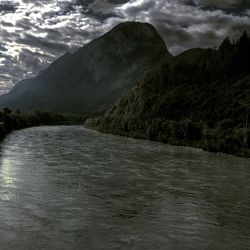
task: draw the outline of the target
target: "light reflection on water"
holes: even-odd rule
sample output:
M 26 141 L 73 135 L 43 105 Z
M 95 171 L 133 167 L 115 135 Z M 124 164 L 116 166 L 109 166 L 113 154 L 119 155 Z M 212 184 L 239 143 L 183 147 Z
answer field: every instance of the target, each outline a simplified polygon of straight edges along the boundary
M 15 180 L 15 178 L 12 167 L 13 163 L 11 160 L 7 159 L 6 159 L 2 162 L 1 175 L 2 179 L 1 177 L 2 184 L 0 184 L 8 188 L 9 187 L 10 187 L 14 184 Z
M 5 139 L 1 146 L 0 159 L 0 249 L 24 249 L 116 249 L 250 249 L 250 169 L 249 159 L 242 159 L 230 156 L 207 153 L 193 149 L 169 146 L 157 143 L 105 135 L 79 127 L 54 127 L 32 128 L 14 132 Z

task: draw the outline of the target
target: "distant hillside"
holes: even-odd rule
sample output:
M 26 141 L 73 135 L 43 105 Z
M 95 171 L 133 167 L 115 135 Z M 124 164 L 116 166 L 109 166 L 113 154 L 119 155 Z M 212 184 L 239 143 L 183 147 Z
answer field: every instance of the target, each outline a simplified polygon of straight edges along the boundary
M 125 97 L 121 98 L 101 117 L 87 120 L 86 126 L 97 129 L 104 132 L 140 138 L 144 138 L 173 144 L 195 146 L 211 151 L 217 151 L 250 157 L 250 130 L 247 124 L 247 118 L 250 113 L 250 38 L 245 32 L 236 43 L 232 43 L 227 37 L 218 49 L 193 49 L 185 52 L 174 58 L 167 63 L 162 65 L 160 69 L 149 71 L 143 80 L 133 87 Z
M 51 64 L 47 69 L 40 73 L 34 78 L 22 81 L 14 87 L 12 91 L 6 95 L 0 97 L 0 107 L 7 107 L 13 109 L 19 109 L 23 111 L 29 111 L 35 109 L 40 109 L 57 112 L 68 113 L 93 113 L 104 110 L 120 96 L 128 91 L 144 74 L 145 70 L 154 68 L 164 61 L 173 57 L 169 53 L 163 40 L 153 26 L 145 23 L 131 22 L 127 22 L 119 25 L 101 37 L 91 42 L 71 55 L 69 52 Z

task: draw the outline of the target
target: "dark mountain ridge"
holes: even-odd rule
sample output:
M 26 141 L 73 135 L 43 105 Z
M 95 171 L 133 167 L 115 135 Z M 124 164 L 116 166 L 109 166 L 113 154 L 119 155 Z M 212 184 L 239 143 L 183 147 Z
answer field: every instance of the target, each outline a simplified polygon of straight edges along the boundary
M 192 49 L 177 56 L 160 67 L 147 73 L 143 80 L 139 81 L 137 85 L 132 88 L 127 95 L 120 99 L 103 115 L 97 118 L 87 120 L 86 126 L 108 133 L 148 139 L 174 144 L 200 147 L 206 150 L 224 152 L 244 156 L 250 156 L 250 131 L 247 122 L 247 116 L 250 112 L 250 36 L 245 33 L 233 44 L 227 37 L 218 49 Z
M 134 22 L 127 22 L 118 25 L 106 34 L 94 40 L 74 53 L 73 54 L 67 53 L 55 61 L 45 70 L 41 72 L 34 78 L 21 81 L 7 94 L 0 97 L 0 106 L 25 111 L 29 111 L 35 109 L 41 109 L 55 112 L 68 113 L 93 113 L 105 110 L 111 104 L 120 96 L 128 91 L 144 74 L 145 70 L 157 67 L 164 61 L 173 57 L 168 51 L 164 42 L 154 27 L 150 24 Z

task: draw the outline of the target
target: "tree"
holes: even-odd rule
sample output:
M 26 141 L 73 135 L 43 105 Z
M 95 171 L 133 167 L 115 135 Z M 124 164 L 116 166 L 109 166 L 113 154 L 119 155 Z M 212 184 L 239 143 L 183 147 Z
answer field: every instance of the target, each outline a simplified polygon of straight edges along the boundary
M 223 41 L 219 47 L 219 51 L 223 54 L 227 53 L 230 49 L 231 50 L 233 46 L 229 37 L 226 37 Z
M 239 49 L 242 50 L 247 49 L 249 45 L 250 40 L 247 32 L 245 31 L 244 31 L 239 39 L 238 44 Z
M 6 106 L 3 110 L 4 113 L 7 114 L 11 114 L 12 112 L 13 111 L 8 108 Z

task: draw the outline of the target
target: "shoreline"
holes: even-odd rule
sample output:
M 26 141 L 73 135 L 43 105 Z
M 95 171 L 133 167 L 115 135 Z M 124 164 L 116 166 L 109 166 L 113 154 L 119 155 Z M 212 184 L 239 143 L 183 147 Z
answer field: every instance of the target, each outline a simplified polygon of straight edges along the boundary
M 142 136 L 138 136 L 138 134 L 131 135 L 120 133 L 122 134 L 116 134 L 102 131 L 95 128 L 84 125 L 84 123 L 78 124 L 80 123 L 61 124 L 57 124 L 53 123 L 55 124 L 43 124 L 26 127 L 21 128 L 12 130 L 5 134 L 0 136 L 0 143 L 4 141 L 5 138 L 13 132 L 19 130 L 26 129 L 34 127 L 53 126 L 80 126 L 84 128 L 84 129 L 91 130 L 91 131 L 103 134 L 115 136 L 124 137 L 129 139 L 140 140 L 159 143 L 163 145 L 167 145 L 172 146 L 185 148 L 202 151 L 202 152 L 211 153 L 219 155 L 223 155 L 228 156 L 250 159 L 250 156 L 246 155 L 235 154 L 222 152 L 223 151 L 210 151 L 198 146 L 199 145 L 192 144 L 194 145 L 188 144 L 186 144 L 168 143 L 157 140 L 151 140 L 148 138 Z
M 85 122 L 84 127 L 84 128 L 99 132 L 100 133 L 111 135 L 124 137 L 139 140 L 144 140 L 153 142 L 157 142 L 162 144 L 180 147 L 186 147 L 188 148 L 200 150 L 204 152 L 219 154 L 236 157 L 250 159 L 250 150 L 246 148 L 246 152 L 234 153 L 229 153 L 221 151 L 212 150 L 208 150 L 210 149 L 204 147 L 204 139 L 196 142 L 197 143 L 192 143 L 191 141 L 188 143 L 175 143 L 165 142 L 158 140 L 154 140 L 147 137 L 145 133 L 136 133 L 136 131 L 128 133 L 113 133 L 105 131 L 102 130 L 94 127 L 88 126 Z
M 14 131 L 32 127 L 42 126 L 65 125 L 79 124 L 83 125 L 86 117 L 77 116 L 73 115 L 66 115 L 55 113 L 50 113 L 45 111 L 37 110 L 29 113 L 17 111 L 13 111 L 5 107 L 0 113 L 0 142 L 9 134 Z

